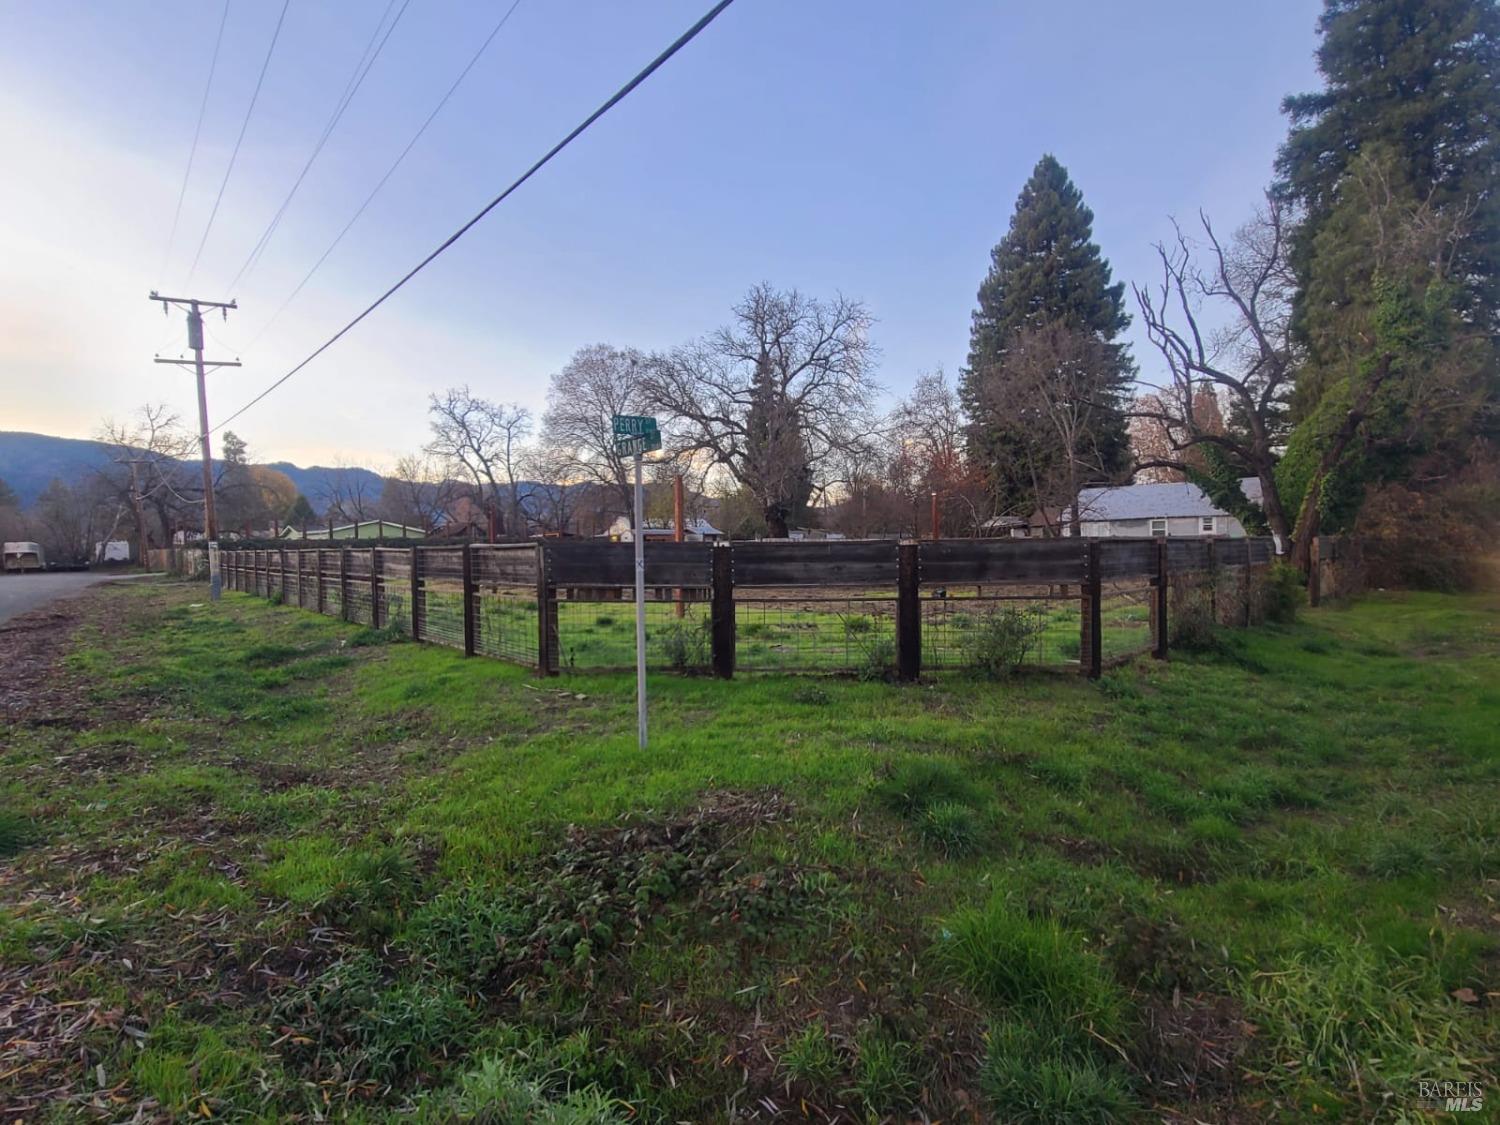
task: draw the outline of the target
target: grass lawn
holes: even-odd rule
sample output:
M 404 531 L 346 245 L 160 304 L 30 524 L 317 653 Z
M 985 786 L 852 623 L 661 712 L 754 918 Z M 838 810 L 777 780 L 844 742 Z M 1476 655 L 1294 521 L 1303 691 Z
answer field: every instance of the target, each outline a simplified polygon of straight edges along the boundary
M 20 692 L 0 757 L 0 1118 L 50 1121 L 163 1117 L 531 1122 L 822 1121 L 1399 1120 L 1419 1117 L 1417 1079 L 1495 1082 L 1500 1040 L 1500 599 L 1386 594 L 1351 607 L 1304 612 L 1298 624 L 1224 634 L 1211 652 L 1121 666 L 1098 682 L 1032 673 L 995 684 L 950 673 L 913 687 L 834 678 L 653 676 L 651 750 L 634 748 L 633 676 L 577 673 L 554 680 L 235 593 L 209 606 L 203 585 L 137 581 L 71 602 L 81 623 L 49 653 L 57 668 Z M 588 608 L 592 631 L 629 638 L 629 605 Z

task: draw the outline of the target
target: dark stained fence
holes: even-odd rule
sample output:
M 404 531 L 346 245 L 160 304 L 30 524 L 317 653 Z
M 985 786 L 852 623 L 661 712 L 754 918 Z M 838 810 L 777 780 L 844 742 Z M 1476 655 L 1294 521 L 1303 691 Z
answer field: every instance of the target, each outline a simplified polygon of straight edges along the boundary
M 1174 639 L 1208 627 L 1253 625 L 1262 619 L 1273 544 L 1265 539 L 1004 539 L 996 540 L 697 543 L 654 543 L 645 545 L 648 664 L 681 671 L 820 671 L 912 679 L 924 669 L 979 667 L 1001 649 L 1016 663 L 1062 667 L 1096 675 L 1112 662 L 1148 651 L 1165 657 Z M 291 546 L 227 548 L 220 552 L 226 587 L 476 654 L 518 662 L 542 672 L 626 668 L 634 664 L 633 544 L 545 540 L 540 543 L 335 547 Z M 1351 549 L 1321 540 L 1323 582 L 1333 584 L 1333 562 Z

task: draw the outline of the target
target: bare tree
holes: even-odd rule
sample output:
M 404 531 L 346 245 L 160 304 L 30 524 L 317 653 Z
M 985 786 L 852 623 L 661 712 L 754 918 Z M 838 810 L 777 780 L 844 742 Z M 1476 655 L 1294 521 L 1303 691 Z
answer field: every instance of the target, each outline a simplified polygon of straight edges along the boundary
M 537 484 L 528 498 L 531 518 L 543 533 L 565 534 L 571 530 L 581 490 L 570 479 L 572 459 L 564 449 L 543 442 L 527 448 L 522 459 L 523 472 Z
M 315 492 L 326 517 L 330 517 L 342 523 L 364 522 L 378 518 L 380 501 L 384 488 L 374 475 L 344 456 L 335 457 L 335 465 L 321 474 Z
M 1100 442 L 1100 416 L 1114 406 L 1096 401 L 1097 372 L 1111 362 L 1110 345 L 1088 330 L 1075 328 L 1061 321 L 1051 321 L 1021 329 L 1008 349 L 1003 369 L 981 375 L 977 388 L 988 416 L 1006 419 L 1017 438 L 1005 444 L 1007 454 L 1017 462 L 1009 467 L 1012 479 L 1029 479 L 1044 525 L 1055 534 L 1068 522 L 1074 535 L 1080 534 L 1082 488 L 1109 479 L 1109 453 Z M 1070 522 L 1056 519 L 1063 510 L 1071 513 Z
M 1172 455 L 1140 464 L 1138 468 L 1164 467 L 1184 472 L 1189 466 L 1185 451 L 1206 445 L 1215 446 L 1261 484 L 1261 505 L 1269 528 L 1283 550 L 1290 543 L 1292 530 L 1273 473 L 1287 432 L 1286 401 L 1300 356 L 1291 331 L 1292 298 L 1296 282 L 1287 260 L 1288 218 L 1283 205 L 1269 193 L 1264 206 L 1227 246 L 1221 242 L 1207 216 L 1199 214 L 1206 245 L 1206 264 L 1198 263 L 1193 242 L 1177 227 L 1174 243 L 1157 245 L 1162 274 L 1158 286 L 1133 286 L 1148 336 L 1166 362 L 1169 382 L 1150 388 L 1155 399 L 1138 401 L 1131 415 L 1160 425 Z M 1228 398 L 1234 426 L 1223 432 L 1213 432 L 1193 407 L 1204 384 Z M 1227 324 L 1212 331 L 1201 326 L 1199 317 L 1204 301 L 1224 305 L 1231 316 Z
M 987 509 L 983 475 L 974 469 L 965 454 L 965 421 L 956 389 L 940 371 L 918 377 L 910 394 L 895 406 L 888 425 L 896 449 L 891 460 L 892 477 L 918 509 L 935 494 L 946 526 L 976 531 Z M 920 521 L 914 518 L 913 531 Z
M 598 344 L 579 349 L 564 368 L 552 376 L 547 408 L 543 416 L 539 456 L 546 462 L 548 481 L 600 485 L 613 507 L 633 519 L 631 462 L 617 453 L 611 418 L 617 414 L 640 414 L 649 409 L 642 390 L 649 361 L 641 352 Z
M 152 539 L 146 513 L 148 503 L 157 513 L 163 543 L 169 530 L 170 511 L 187 500 L 181 491 L 186 473 L 186 460 L 193 455 L 194 438 L 183 429 L 179 417 L 162 404 L 145 404 L 128 424 L 108 420 L 101 429 L 99 440 L 108 446 L 113 470 L 104 476 L 105 484 L 127 507 L 135 524 L 138 558 L 144 565 Z
M 506 534 L 521 536 L 526 532 L 525 509 L 519 490 L 518 472 L 524 443 L 531 433 L 533 421 L 530 409 L 516 404 L 499 404 L 473 395 L 467 385 L 430 396 L 430 424 L 433 437 L 426 450 L 468 477 L 491 504 L 502 505 L 506 515 Z
M 384 479 L 378 511 L 383 517 L 405 526 L 419 527 L 426 531 L 430 531 L 451 518 L 454 502 L 459 492 L 458 485 L 445 470 L 445 466 L 425 451 L 398 458 L 392 473 Z
M 879 389 L 869 376 L 875 352 L 868 338 L 872 320 L 862 304 L 839 296 L 827 302 L 805 297 L 796 291 L 780 292 L 763 283 L 752 290 L 736 309 L 734 322 L 701 340 L 652 362 L 647 395 L 659 410 L 681 421 L 672 447 L 677 455 L 702 458 L 725 470 L 761 503 L 770 535 L 786 537 L 789 516 L 817 490 L 833 482 L 840 454 L 858 446 L 873 427 L 869 408 Z

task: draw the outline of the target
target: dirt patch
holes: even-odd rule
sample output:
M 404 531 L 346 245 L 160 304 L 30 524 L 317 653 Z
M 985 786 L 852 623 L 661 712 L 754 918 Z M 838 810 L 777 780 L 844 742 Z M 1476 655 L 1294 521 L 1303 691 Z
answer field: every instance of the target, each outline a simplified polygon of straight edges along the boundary
M 0 666 L 5 672 L 0 678 L 0 715 L 7 723 L 80 729 L 89 722 L 78 706 L 79 687 L 61 665 L 71 645 L 72 634 L 82 621 L 81 603 L 94 603 L 97 599 L 87 596 L 69 601 L 66 610 L 49 607 L 18 616 L 0 628 Z
M 1239 1004 L 1229 997 L 1206 994 L 1187 996 L 1175 992 L 1170 1000 L 1142 1006 L 1142 1028 L 1135 1061 L 1157 1101 L 1169 1101 L 1179 1106 L 1186 1102 L 1228 1106 L 1237 1100 L 1243 1085 L 1243 1066 L 1254 1050 L 1257 1027 L 1245 1019 Z M 1214 1111 L 1204 1118 L 1217 1121 L 1229 1119 Z

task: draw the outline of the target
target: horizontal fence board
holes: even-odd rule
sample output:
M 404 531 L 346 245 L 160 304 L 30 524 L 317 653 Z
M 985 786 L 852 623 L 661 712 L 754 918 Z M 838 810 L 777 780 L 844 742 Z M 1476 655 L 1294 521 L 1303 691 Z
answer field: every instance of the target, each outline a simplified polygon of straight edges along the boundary
M 506 547 L 477 546 L 472 549 L 473 580 L 478 584 L 493 586 L 534 586 L 537 578 L 537 548 L 529 544 L 524 550 L 517 550 Z
M 555 586 L 634 586 L 634 543 L 605 543 L 561 542 L 544 546 L 550 582 Z M 708 543 L 648 543 L 644 545 L 646 585 L 696 587 L 711 585 L 710 553 L 714 548 Z
M 810 585 L 815 586 L 894 585 L 897 577 L 897 541 L 872 542 L 850 541 L 816 542 L 755 542 L 735 543 L 732 549 L 733 580 L 736 586 L 779 586 Z
M 1102 578 L 1109 579 L 1154 576 L 1157 568 L 1157 541 L 1153 539 L 1136 540 L 1116 539 L 1102 539 L 1101 544 L 1101 556 Z
M 1238 567 L 1248 565 L 1250 558 L 1248 540 L 1242 538 L 1219 540 L 1216 545 L 1215 550 L 1217 563 L 1222 566 L 1231 566 Z
M 922 585 L 953 583 L 1068 583 L 1081 581 L 1084 569 L 1085 541 L 1081 539 L 1051 540 L 944 540 L 922 542 L 919 549 L 919 572 Z
M 1259 565 L 1269 563 L 1274 557 L 1274 544 L 1269 538 L 1259 537 L 1248 540 L 1251 564 Z
M 1167 539 L 1168 569 L 1170 573 L 1204 570 L 1208 565 L 1208 540 Z

